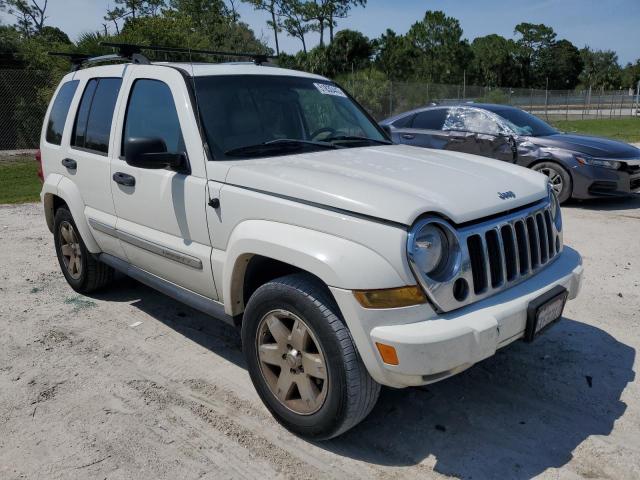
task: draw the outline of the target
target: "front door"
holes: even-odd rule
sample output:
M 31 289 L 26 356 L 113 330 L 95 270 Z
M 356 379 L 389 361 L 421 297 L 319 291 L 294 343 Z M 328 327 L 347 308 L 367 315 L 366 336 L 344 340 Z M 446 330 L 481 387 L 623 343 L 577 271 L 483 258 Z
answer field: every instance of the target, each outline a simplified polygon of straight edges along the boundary
M 447 142 L 442 148 L 454 151 L 473 154 L 510 162 L 514 162 L 516 158 L 515 148 L 513 139 L 504 133 L 496 120 L 485 111 L 475 108 L 460 106 L 462 107 L 451 107 L 442 129 L 447 133 Z
M 211 299 L 218 299 L 211 269 L 211 246 L 206 218 L 207 198 L 206 189 L 205 156 L 185 82 L 179 72 L 173 69 L 150 66 L 133 66 L 125 78 L 123 88 L 126 93 L 121 99 L 116 129 L 119 141 L 120 155 L 112 160 L 111 169 L 113 199 L 117 216 L 117 233 L 130 263 L 150 273 Z M 129 165 L 124 159 L 124 144 L 128 138 L 151 138 L 163 140 L 169 153 L 186 153 L 189 166 L 180 170 L 142 168 Z M 163 79 L 157 79 L 160 72 Z

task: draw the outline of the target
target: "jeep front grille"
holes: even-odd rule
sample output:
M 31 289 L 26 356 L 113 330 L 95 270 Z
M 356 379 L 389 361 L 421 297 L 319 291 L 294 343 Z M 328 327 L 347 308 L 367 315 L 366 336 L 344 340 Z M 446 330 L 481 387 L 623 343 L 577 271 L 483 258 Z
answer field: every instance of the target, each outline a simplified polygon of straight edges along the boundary
M 455 231 L 456 242 L 459 248 L 454 251 L 451 258 L 452 273 L 444 278 L 432 278 L 419 271 L 409 252 L 410 266 L 431 302 L 439 311 L 446 312 L 465 306 L 493 295 L 513 286 L 534 275 L 558 257 L 563 247 L 561 217 L 555 223 L 551 214 L 551 200 L 547 198 L 534 204 L 505 214 L 472 224 L 450 229 Z M 441 219 L 427 219 L 423 221 L 446 223 Z
M 556 235 L 549 208 L 545 207 L 541 210 L 504 221 L 500 221 L 477 233 L 472 233 L 467 236 L 467 246 L 469 254 L 474 294 L 478 295 L 501 288 L 529 275 L 552 260 L 559 253 L 560 241 L 556 242 Z

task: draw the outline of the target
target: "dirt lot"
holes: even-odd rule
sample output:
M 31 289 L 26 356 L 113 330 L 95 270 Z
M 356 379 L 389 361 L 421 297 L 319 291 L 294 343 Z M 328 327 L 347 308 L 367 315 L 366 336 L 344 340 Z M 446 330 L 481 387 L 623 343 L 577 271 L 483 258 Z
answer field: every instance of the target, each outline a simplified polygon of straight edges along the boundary
M 640 346 L 640 202 L 636 201 L 576 204 L 565 208 L 565 241 L 583 253 L 586 275 L 581 297 L 567 306 L 564 319 L 533 345 L 517 343 L 457 377 L 425 388 L 402 390 L 384 389 L 377 407 L 363 424 L 337 440 L 315 445 L 292 436 L 273 421 L 255 393 L 246 372 L 237 332 L 124 277 L 110 291 L 88 298 L 73 293 L 59 272 L 52 241 L 38 204 L 0 207 L 0 478 L 86 479 L 305 478 L 439 478 L 447 476 L 466 478 L 640 478 L 640 388 L 634 372 L 639 368 L 636 351 Z

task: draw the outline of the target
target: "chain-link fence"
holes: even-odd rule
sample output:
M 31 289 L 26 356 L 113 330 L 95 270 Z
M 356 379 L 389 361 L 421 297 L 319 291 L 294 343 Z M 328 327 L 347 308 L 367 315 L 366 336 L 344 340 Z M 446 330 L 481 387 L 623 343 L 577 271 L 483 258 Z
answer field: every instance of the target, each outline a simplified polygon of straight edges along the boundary
M 418 107 L 435 103 L 467 101 L 508 104 L 522 108 L 547 120 L 611 118 L 636 116 L 640 114 L 638 92 L 627 90 L 606 91 L 602 89 L 572 90 L 549 90 L 510 88 L 495 88 L 464 85 L 450 85 L 423 83 L 396 82 L 371 78 L 348 81 L 342 85 L 379 120 Z M 37 148 L 43 119 L 51 95 L 59 80 L 49 72 L 34 70 L 20 70 L 0 69 L 0 151 Z
M 467 102 L 481 102 L 513 105 L 550 121 L 564 119 L 568 120 L 628 117 L 640 115 L 638 93 L 631 90 L 621 90 L 607 91 L 603 89 L 569 90 L 549 90 L 514 88 L 499 88 L 475 86 L 396 82 L 389 81 L 377 82 L 353 82 L 347 81 L 343 86 L 379 120 L 405 111 L 434 103 Z
M 37 148 L 43 120 L 51 94 L 57 83 L 50 78 L 50 73 L 36 70 L 20 70 L 0 69 L 0 151 Z

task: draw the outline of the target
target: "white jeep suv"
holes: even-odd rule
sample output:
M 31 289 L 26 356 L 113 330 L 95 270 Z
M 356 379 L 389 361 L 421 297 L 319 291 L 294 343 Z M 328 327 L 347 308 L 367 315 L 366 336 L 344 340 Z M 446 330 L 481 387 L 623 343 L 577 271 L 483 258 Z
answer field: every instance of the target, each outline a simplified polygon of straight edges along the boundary
M 583 271 L 579 253 L 563 245 L 560 207 L 544 176 L 523 168 L 470 155 L 391 144 L 385 133 L 359 105 L 337 85 L 318 75 L 253 64 L 132 63 L 85 67 L 65 76 L 55 93 L 42 128 L 41 155 L 44 183 L 41 196 L 62 271 L 72 289 L 84 294 L 107 286 L 116 269 L 201 311 L 240 327 L 247 367 L 258 394 L 279 422 L 297 434 L 316 439 L 335 437 L 363 420 L 376 403 L 381 384 L 398 388 L 421 385 L 447 378 L 494 354 L 496 350 L 518 339 L 532 340 L 546 325 L 560 318 L 566 300 L 577 296 Z

